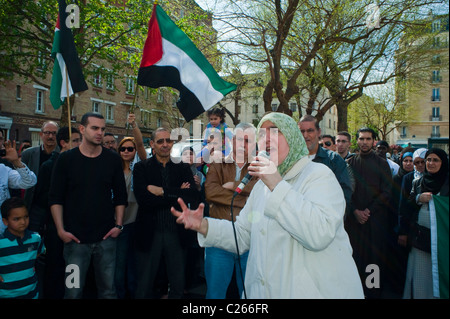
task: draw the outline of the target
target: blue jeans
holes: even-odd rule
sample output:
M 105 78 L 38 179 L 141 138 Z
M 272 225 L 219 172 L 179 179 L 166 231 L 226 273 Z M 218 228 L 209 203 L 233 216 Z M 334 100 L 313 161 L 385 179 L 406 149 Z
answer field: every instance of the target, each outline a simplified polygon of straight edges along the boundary
M 243 287 L 242 283 L 245 278 L 245 274 L 248 256 L 248 251 L 240 256 L 241 267 L 244 278 L 242 278 L 240 273 L 237 254 L 232 253 L 215 247 L 207 247 L 205 250 L 205 273 L 207 288 L 206 299 L 225 299 L 227 290 L 232 278 L 234 268 L 236 271 L 237 286 L 239 291 L 239 295 L 242 296 L 243 291 Z
M 81 299 L 83 295 L 83 289 L 85 284 L 86 276 L 92 257 L 98 296 L 99 299 L 112 299 L 117 298 L 114 281 L 116 254 L 116 239 L 109 237 L 107 239 L 91 244 L 78 244 L 74 241 L 64 244 L 64 257 L 66 265 L 74 265 L 78 266 L 79 272 L 79 288 L 75 287 L 68 287 L 66 281 L 65 296 L 66 299 Z M 66 277 L 76 274 L 74 272 L 66 272 Z

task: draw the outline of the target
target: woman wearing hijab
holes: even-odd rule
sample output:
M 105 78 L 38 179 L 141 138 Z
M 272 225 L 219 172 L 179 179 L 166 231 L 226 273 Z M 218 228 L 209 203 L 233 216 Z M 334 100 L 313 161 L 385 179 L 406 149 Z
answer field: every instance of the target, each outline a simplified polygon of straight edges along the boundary
M 327 166 L 312 162 L 308 157 L 309 152 L 303 137 L 295 121 L 290 117 L 281 113 L 268 113 L 258 125 L 258 149 L 270 153 L 270 159 L 260 156 L 248 166 L 252 176 L 261 178 L 254 187 L 246 204 L 234 224 L 226 220 L 203 218 L 203 204 L 195 211 L 189 210 L 180 198 L 182 213 L 172 208 L 172 212 L 185 227 L 199 232 L 198 239 L 201 246 L 213 246 L 237 253 L 236 242 L 240 253 L 249 251 L 245 282 L 244 298 L 248 293 L 248 298 L 363 298 L 363 288 L 352 255 L 352 249 L 343 225 L 343 218 L 345 210 L 345 199 L 341 188 L 333 173 Z M 235 227 L 236 238 L 232 235 Z
M 398 158 L 399 168 L 397 173 L 393 178 L 392 201 L 392 213 L 389 220 L 390 225 L 390 229 L 392 229 L 392 236 L 389 237 L 389 243 L 391 246 L 390 250 L 393 254 L 389 259 L 389 264 L 391 268 L 390 277 L 391 275 L 390 282 L 391 288 L 400 295 L 402 295 L 405 281 L 407 261 L 409 252 L 404 245 L 400 244 L 398 239 L 399 235 L 399 228 L 398 223 L 399 213 L 399 204 L 402 197 L 408 197 L 410 192 L 402 194 L 402 182 L 405 176 L 414 170 L 413 157 L 413 153 L 405 148 Z
M 413 153 L 408 151 L 400 154 L 399 161 L 400 165 L 398 173 L 393 177 L 393 207 L 395 214 L 395 221 L 396 219 L 395 225 L 397 225 L 398 208 L 399 208 L 400 199 L 402 195 L 408 197 L 410 193 L 402 194 L 402 183 L 403 179 L 406 175 L 414 170 L 413 157 Z
M 416 204 L 416 209 L 411 219 L 412 223 L 410 230 L 409 238 L 412 246 L 408 258 L 408 262 L 405 287 L 403 297 L 405 299 L 429 299 L 433 298 L 432 276 L 431 247 L 430 220 L 429 203 L 433 195 L 449 196 L 448 179 L 448 158 L 446 153 L 441 149 L 433 148 L 428 150 L 425 156 L 426 160 L 426 167 L 422 177 L 413 181 L 412 189 L 409 200 Z
M 399 219 L 398 242 L 400 246 L 407 247 L 407 236 L 409 232 L 411 215 L 414 210 L 416 206 L 414 202 L 412 207 L 411 204 L 408 200 L 412 187 L 412 183 L 414 179 L 418 179 L 422 176 L 425 169 L 425 156 L 428 149 L 424 148 L 420 148 L 413 152 L 413 160 L 414 168 L 413 172 L 406 174 L 402 180 L 401 188 L 400 199 L 398 210 Z

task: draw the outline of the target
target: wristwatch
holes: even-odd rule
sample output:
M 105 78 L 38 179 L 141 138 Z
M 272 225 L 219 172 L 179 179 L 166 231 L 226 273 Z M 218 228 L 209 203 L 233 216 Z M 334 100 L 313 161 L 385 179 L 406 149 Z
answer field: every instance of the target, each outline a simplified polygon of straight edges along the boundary
M 116 223 L 115 228 L 117 228 L 121 231 L 123 231 L 123 227 L 124 229 L 123 225 L 117 225 Z

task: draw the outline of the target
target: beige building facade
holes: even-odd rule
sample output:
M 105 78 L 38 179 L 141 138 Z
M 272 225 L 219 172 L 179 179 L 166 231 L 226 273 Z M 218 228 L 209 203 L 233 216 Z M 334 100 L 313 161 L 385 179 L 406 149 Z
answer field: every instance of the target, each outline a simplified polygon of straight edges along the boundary
M 435 17 L 432 24 L 432 31 L 437 32 L 433 37 L 428 57 L 431 60 L 430 67 L 423 73 L 422 82 L 417 90 L 412 90 L 406 93 L 404 104 L 405 102 L 409 108 L 415 109 L 417 120 L 399 127 L 394 133 L 394 140 L 396 144 L 404 146 L 411 145 L 417 147 L 439 146 L 449 152 L 448 142 L 449 134 L 449 63 L 449 21 L 448 16 L 443 16 Z

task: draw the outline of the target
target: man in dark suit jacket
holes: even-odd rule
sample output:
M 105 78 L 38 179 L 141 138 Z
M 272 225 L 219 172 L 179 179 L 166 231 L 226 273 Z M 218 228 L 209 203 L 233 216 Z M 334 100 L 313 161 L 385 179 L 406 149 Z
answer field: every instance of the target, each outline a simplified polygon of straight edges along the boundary
M 136 222 L 136 231 L 135 235 L 137 252 L 137 268 L 138 284 L 136 292 L 136 298 L 151 298 L 156 297 L 153 290 L 156 275 L 159 267 L 160 261 L 164 258 L 168 278 L 170 285 L 169 298 L 182 298 L 185 284 L 185 248 L 196 238 L 181 225 L 176 223 L 176 219 L 170 212 L 171 206 L 178 207 L 177 199 L 180 197 L 193 208 L 199 205 L 200 194 L 196 188 L 192 173 L 188 164 L 181 163 L 177 164 L 171 161 L 170 154 L 174 142 L 170 139 L 170 132 L 164 128 L 159 128 L 154 132 L 150 143 L 154 152 L 154 156 L 135 165 L 133 173 L 133 187 L 135 196 L 139 206 Z
M 60 150 L 56 140 L 56 136 L 59 126 L 56 122 L 52 121 L 48 121 L 43 123 L 40 134 L 42 144 L 38 146 L 28 148 L 22 152 L 21 157 L 22 162 L 28 166 L 30 170 L 34 172 L 36 176 L 38 176 L 40 167 L 43 163 L 49 159 L 54 151 L 59 153 Z M 30 212 L 32 203 L 34 197 L 35 187 L 31 187 L 25 191 L 24 200 L 27 206 L 27 208 Z

